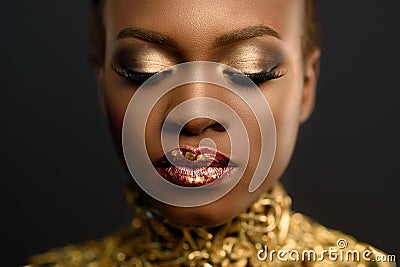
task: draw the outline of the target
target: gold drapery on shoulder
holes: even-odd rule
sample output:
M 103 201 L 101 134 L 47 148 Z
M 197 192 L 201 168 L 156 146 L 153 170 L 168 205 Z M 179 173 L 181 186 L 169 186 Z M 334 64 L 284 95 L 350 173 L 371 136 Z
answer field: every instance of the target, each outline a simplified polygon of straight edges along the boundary
M 71 245 L 32 257 L 32 263 L 26 267 L 120 267 L 143 266 L 205 266 L 277 266 L 314 266 L 373 266 L 384 267 L 395 266 L 394 262 L 382 261 L 387 255 L 371 246 L 357 241 L 352 237 L 337 231 L 328 229 L 302 214 L 293 212 L 291 208 L 291 199 L 279 184 L 269 193 L 264 195 L 247 210 L 242 213 L 227 224 L 210 229 L 202 227 L 184 226 L 173 225 L 158 217 L 153 213 L 137 205 L 135 192 L 130 190 L 127 195 L 128 200 L 134 212 L 134 218 L 128 228 L 112 236 L 107 237 L 99 241 L 91 241 L 79 246 Z M 327 253 L 331 251 L 333 255 Z

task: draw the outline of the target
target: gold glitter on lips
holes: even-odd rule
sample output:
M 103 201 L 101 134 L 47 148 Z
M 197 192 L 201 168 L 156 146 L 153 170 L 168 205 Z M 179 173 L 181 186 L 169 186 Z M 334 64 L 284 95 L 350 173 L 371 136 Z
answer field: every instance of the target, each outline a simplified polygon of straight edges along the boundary
M 156 163 L 156 168 L 160 175 L 170 182 L 180 186 L 195 187 L 205 185 L 211 183 L 220 178 L 228 177 L 228 176 L 238 169 L 234 165 L 229 166 L 229 158 L 218 152 L 214 152 L 209 149 L 193 149 L 182 147 L 182 148 L 173 150 L 166 154 L 172 156 L 169 161 L 164 157 L 159 160 L 160 163 Z

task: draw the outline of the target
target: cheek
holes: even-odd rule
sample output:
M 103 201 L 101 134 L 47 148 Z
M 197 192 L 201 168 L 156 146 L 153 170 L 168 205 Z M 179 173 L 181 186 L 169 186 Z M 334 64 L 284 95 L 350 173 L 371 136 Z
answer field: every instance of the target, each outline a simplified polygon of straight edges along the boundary
M 296 141 L 300 120 L 302 84 L 300 79 L 287 79 L 286 81 L 282 81 L 280 85 L 273 88 L 269 88 L 264 94 L 267 98 L 275 120 L 277 135 L 277 143 L 274 162 L 269 175 L 271 181 L 276 181 L 281 176 L 288 164 L 292 155 Z
M 120 81 L 116 81 L 112 78 L 105 81 L 105 101 L 107 116 L 109 123 L 113 136 L 119 150 L 121 147 L 121 140 L 122 128 L 124 116 L 130 100 L 135 92 L 135 88 L 126 86 L 127 85 L 121 86 Z
M 300 122 L 300 95 L 301 89 L 295 85 L 290 88 L 285 88 L 288 90 L 281 90 L 285 92 L 279 92 L 276 100 L 271 104 L 271 108 L 274 115 L 276 125 L 277 133 L 277 140 L 279 152 L 283 152 L 288 153 L 291 147 L 293 146 L 296 139 L 298 129 Z

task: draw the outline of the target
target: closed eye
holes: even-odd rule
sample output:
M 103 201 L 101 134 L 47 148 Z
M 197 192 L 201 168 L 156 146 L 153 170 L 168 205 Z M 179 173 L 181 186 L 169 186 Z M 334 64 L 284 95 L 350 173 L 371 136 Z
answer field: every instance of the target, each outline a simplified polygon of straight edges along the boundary
M 277 70 L 278 66 L 275 67 L 268 71 L 264 71 L 256 73 L 245 73 L 237 72 L 229 70 L 224 70 L 224 74 L 233 82 L 236 84 L 244 86 L 251 86 L 249 83 L 249 79 L 253 81 L 256 84 L 260 84 L 267 81 L 277 79 L 285 75 L 285 71 L 279 71 Z
M 138 72 L 126 67 L 122 66 L 121 67 L 117 66 L 111 65 L 111 69 L 117 74 L 121 77 L 128 80 L 129 81 L 133 84 L 139 86 L 145 82 L 147 80 L 157 73 L 158 72 L 147 73 L 149 72 Z

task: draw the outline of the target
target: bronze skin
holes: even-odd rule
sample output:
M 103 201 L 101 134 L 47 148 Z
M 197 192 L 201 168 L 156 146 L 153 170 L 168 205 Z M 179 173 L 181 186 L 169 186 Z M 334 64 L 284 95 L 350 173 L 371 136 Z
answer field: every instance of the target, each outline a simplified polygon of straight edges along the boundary
M 104 60 L 96 66 L 101 98 L 115 139 L 119 149 L 121 145 L 121 131 L 123 118 L 129 101 L 141 83 L 153 74 L 178 63 L 190 61 L 213 61 L 229 65 L 248 75 L 256 82 L 269 103 L 275 119 L 277 134 L 277 147 L 274 161 L 270 173 L 260 188 L 251 194 L 247 189 L 258 160 L 260 143 L 257 123 L 248 107 L 231 93 L 224 89 L 202 84 L 180 87 L 170 92 L 157 104 L 146 125 L 146 144 L 150 159 L 154 164 L 163 154 L 160 138 L 161 127 L 166 115 L 181 102 L 195 97 L 212 97 L 222 101 L 232 107 L 241 117 L 250 133 L 250 160 L 243 177 L 236 187 L 221 199 L 204 206 L 189 208 L 175 207 L 160 202 L 141 192 L 146 203 L 172 222 L 183 224 L 211 226 L 223 224 L 236 216 L 259 198 L 262 193 L 270 190 L 279 179 L 290 161 L 300 124 L 308 118 L 314 106 L 316 84 L 318 76 L 320 53 L 318 47 L 314 46 L 304 49 L 304 40 L 307 36 L 305 16 L 305 1 L 256 0 L 247 2 L 234 0 L 220 1 L 203 0 L 199 1 L 164 1 L 142 0 L 132 1 L 124 0 L 112 1 L 106 0 L 103 4 L 102 17 L 105 33 Z M 180 136 L 180 145 L 197 148 L 201 139 L 210 138 L 215 142 L 219 151 L 229 156 L 230 142 L 226 132 L 219 124 L 212 120 L 197 118 L 186 124 Z

